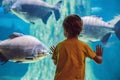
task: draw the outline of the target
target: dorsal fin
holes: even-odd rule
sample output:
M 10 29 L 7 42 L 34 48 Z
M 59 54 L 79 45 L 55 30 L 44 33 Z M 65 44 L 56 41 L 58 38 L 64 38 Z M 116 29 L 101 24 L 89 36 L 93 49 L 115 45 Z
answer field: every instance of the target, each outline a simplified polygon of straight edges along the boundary
M 28 56 L 30 57 L 27 57 L 24 59 L 28 60 L 32 60 L 36 57 L 32 56 Z
M 16 32 L 15 32 L 8 37 L 11 39 L 18 37 L 25 35 L 24 34 Z

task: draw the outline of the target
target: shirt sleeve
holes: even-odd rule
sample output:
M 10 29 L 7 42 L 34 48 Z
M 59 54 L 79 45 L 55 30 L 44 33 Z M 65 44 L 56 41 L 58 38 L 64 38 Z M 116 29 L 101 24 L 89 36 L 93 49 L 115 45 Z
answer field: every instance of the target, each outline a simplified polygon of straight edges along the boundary
M 88 57 L 92 59 L 96 56 L 96 55 L 94 51 L 93 51 L 89 45 L 86 45 L 86 49 L 85 47 L 86 51 L 85 53 L 86 57 Z

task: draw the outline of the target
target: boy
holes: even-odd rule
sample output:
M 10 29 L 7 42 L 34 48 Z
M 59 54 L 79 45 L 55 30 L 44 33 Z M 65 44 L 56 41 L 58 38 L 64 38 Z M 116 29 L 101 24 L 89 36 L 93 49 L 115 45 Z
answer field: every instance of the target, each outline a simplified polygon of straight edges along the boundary
M 51 47 L 51 51 L 53 52 L 52 58 L 56 67 L 55 77 L 54 80 L 84 80 L 85 70 L 85 61 L 86 57 L 88 57 L 92 59 L 96 62 L 100 64 L 101 62 L 102 64 L 102 59 L 103 47 L 102 49 L 101 45 L 97 45 L 96 48 L 96 55 L 95 53 L 87 44 L 79 40 L 78 41 L 78 36 L 79 36 L 81 31 L 82 31 L 83 22 L 81 18 L 77 15 L 73 14 L 73 15 L 68 16 L 64 19 L 63 24 L 64 32 L 64 36 L 68 39 L 66 39 L 58 44 L 57 45 L 56 47 Z

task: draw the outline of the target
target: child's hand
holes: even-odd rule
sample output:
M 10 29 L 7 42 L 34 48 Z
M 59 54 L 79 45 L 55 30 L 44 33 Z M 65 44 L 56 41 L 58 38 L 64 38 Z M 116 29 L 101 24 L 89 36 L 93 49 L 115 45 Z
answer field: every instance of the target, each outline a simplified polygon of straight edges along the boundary
M 96 52 L 97 56 L 102 56 L 103 52 L 103 47 L 101 45 L 97 45 L 96 48 Z
M 51 46 L 50 49 L 52 54 L 54 52 L 55 48 L 55 46 Z

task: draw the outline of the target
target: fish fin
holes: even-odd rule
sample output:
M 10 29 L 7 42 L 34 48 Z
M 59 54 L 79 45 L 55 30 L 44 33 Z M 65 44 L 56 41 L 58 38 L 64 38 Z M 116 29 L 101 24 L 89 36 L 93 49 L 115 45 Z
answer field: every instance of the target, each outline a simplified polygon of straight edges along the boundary
M 27 57 L 24 59 L 29 60 L 33 60 L 34 58 L 32 55 L 31 57 Z
M 52 13 L 53 12 L 50 12 L 46 14 L 42 19 L 43 23 L 46 24 L 48 19 Z
M 111 35 L 111 33 L 108 33 L 104 36 L 103 37 L 101 40 L 102 43 L 105 44 L 106 44 L 108 40 Z
M 8 62 L 8 60 L 1 52 L 0 55 L 0 62 L 2 62 L 1 66 L 2 65 L 3 65 Z
M 57 21 L 60 17 L 60 13 L 59 10 L 62 3 L 62 1 L 59 1 L 55 6 L 54 12 L 55 16 L 55 18 Z
M 29 22 L 34 25 L 35 23 L 36 22 L 31 22 L 33 21 Z
M 61 7 L 62 1 L 63 0 L 61 0 L 55 4 L 55 8 L 58 9 Z
M 14 63 L 22 63 L 24 61 L 17 61 Z
M 18 37 L 25 35 L 24 34 L 16 32 L 12 33 L 9 37 L 11 39 Z
M 54 10 L 55 18 L 57 21 L 60 17 L 60 13 L 59 10 Z
M 120 40 L 120 19 L 115 25 L 115 33 L 118 39 Z
M 20 14 L 28 15 L 27 14 L 29 13 L 25 12 L 20 12 Z

